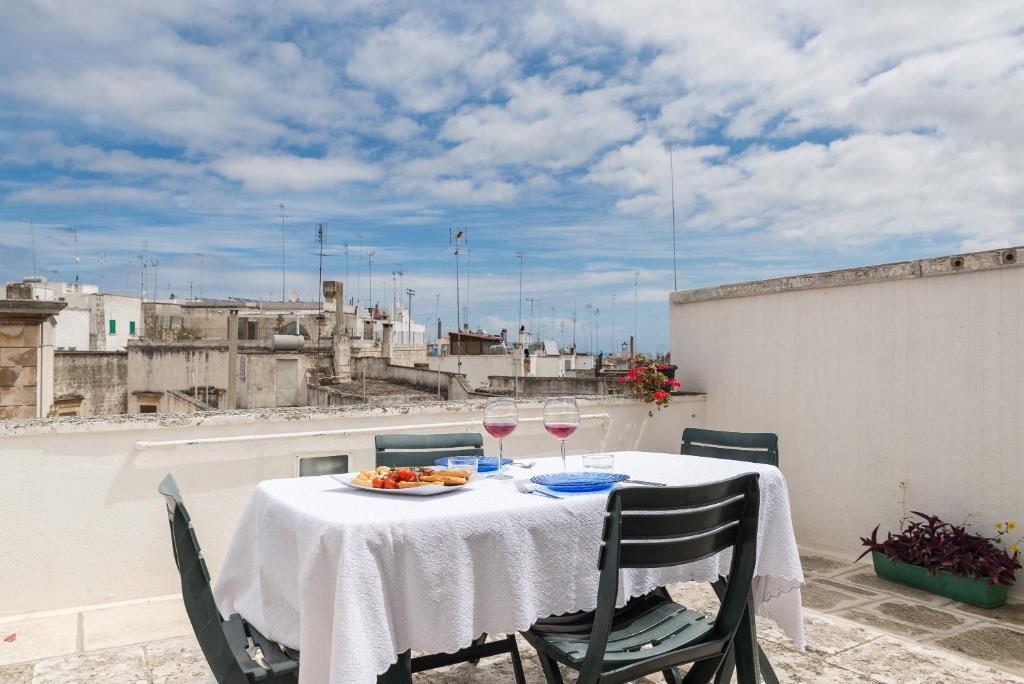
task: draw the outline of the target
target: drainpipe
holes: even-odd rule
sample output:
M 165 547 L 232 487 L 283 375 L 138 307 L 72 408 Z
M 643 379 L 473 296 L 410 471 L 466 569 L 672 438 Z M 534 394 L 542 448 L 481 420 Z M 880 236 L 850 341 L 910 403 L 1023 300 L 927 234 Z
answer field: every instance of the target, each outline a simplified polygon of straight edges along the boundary
M 228 368 L 226 408 L 230 410 L 237 408 L 236 395 L 237 373 L 238 335 L 238 309 L 231 309 L 229 318 L 228 341 Z

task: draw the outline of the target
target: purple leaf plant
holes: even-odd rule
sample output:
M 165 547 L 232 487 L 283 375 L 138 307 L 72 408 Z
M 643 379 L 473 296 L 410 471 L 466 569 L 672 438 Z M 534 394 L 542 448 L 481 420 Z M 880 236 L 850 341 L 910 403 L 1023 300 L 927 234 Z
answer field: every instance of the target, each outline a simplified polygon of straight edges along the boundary
M 1015 581 L 1015 571 L 1022 567 L 1019 561 L 1020 552 L 1014 545 L 1009 552 L 999 545 L 1006 523 L 996 526 L 1000 532 L 998 538 L 985 537 L 968 531 L 966 526 L 950 524 L 934 516 L 911 510 L 921 520 L 905 519 L 901 530 L 897 533 L 889 532 L 885 541 L 878 541 L 879 525 L 874 529 L 869 537 L 861 537 L 861 543 L 868 548 L 857 560 L 873 551 L 882 553 L 895 563 L 904 562 L 923 567 L 933 576 L 943 569 L 963 578 L 985 579 L 992 584 L 1012 585 Z

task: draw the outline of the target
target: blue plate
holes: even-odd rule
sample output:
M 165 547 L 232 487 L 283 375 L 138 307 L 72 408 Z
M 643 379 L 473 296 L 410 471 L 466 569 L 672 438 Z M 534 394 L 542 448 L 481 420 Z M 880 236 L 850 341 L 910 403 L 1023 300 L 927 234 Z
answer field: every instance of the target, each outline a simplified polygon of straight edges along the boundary
M 496 472 L 497 468 L 497 457 L 480 457 L 478 464 L 478 473 Z M 435 465 L 447 468 L 448 462 L 448 458 L 440 458 L 435 460 Z M 505 467 L 509 466 L 512 460 L 511 458 L 507 459 L 503 458 L 502 463 Z
M 556 491 L 575 492 L 598 491 L 611 488 L 615 483 L 626 480 L 630 477 L 626 474 L 612 473 L 579 472 L 563 472 L 538 475 L 531 478 L 531 482 Z

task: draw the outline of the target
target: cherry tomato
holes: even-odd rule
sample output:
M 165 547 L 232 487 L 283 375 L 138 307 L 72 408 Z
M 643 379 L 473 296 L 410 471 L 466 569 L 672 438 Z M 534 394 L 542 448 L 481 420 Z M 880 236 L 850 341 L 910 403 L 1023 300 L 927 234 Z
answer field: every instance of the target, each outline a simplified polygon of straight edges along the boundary
M 386 479 L 383 483 L 383 489 L 398 489 L 398 483 L 394 480 L 390 479 Z
M 405 482 L 415 481 L 417 476 L 415 471 L 407 468 L 402 468 L 397 470 L 395 474 L 395 478 L 399 481 L 407 481 Z
M 429 467 L 424 467 L 421 469 L 423 475 L 427 475 L 428 476 L 433 474 L 434 470 L 433 468 Z
M 372 479 L 371 484 L 372 488 L 383 488 L 384 479 L 377 477 Z

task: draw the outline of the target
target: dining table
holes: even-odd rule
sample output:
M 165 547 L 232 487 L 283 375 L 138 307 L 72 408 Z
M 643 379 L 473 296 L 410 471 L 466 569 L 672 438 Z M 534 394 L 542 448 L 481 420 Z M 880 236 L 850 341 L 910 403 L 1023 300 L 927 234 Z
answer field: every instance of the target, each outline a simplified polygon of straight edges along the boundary
M 514 481 L 476 476 L 465 486 L 434 496 L 399 496 L 349 487 L 332 475 L 269 480 L 258 484 L 241 515 L 218 573 L 214 596 L 224 617 L 237 613 L 269 638 L 300 652 L 300 683 L 372 683 L 405 652 L 451 653 L 469 645 L 482 634 L 511 634 L 529 629 L 539 618 L 595 608 L 599 576 L 598 559 L 608 491 L 570 493 L 556 499 L 521 492 Z M 613 451 L 613 471 L 634 479 L 674 486 L 711 483 L 746 473 L 758 472 L 761 492 L 756 564 L 751 601 L 757 614 L 774 620 L 799 649 L 805 647 L 800 592 L 803 578 L 785 478 L 776 466 L 666 453 Z M 728 574 L 732 551 L 728 549 L 699 561 L 666 568 L 622 570 L 619 604 L 662 586 L 681 581 L 710 582 Z M 562 470 L 561 458 L 537 458 L 533 467 L 510 466 L 516 481 Z M 581 470 L 581 456 L 569 456 L 569 470 Z M 625 482 L 615 486 L 650 486 Z

